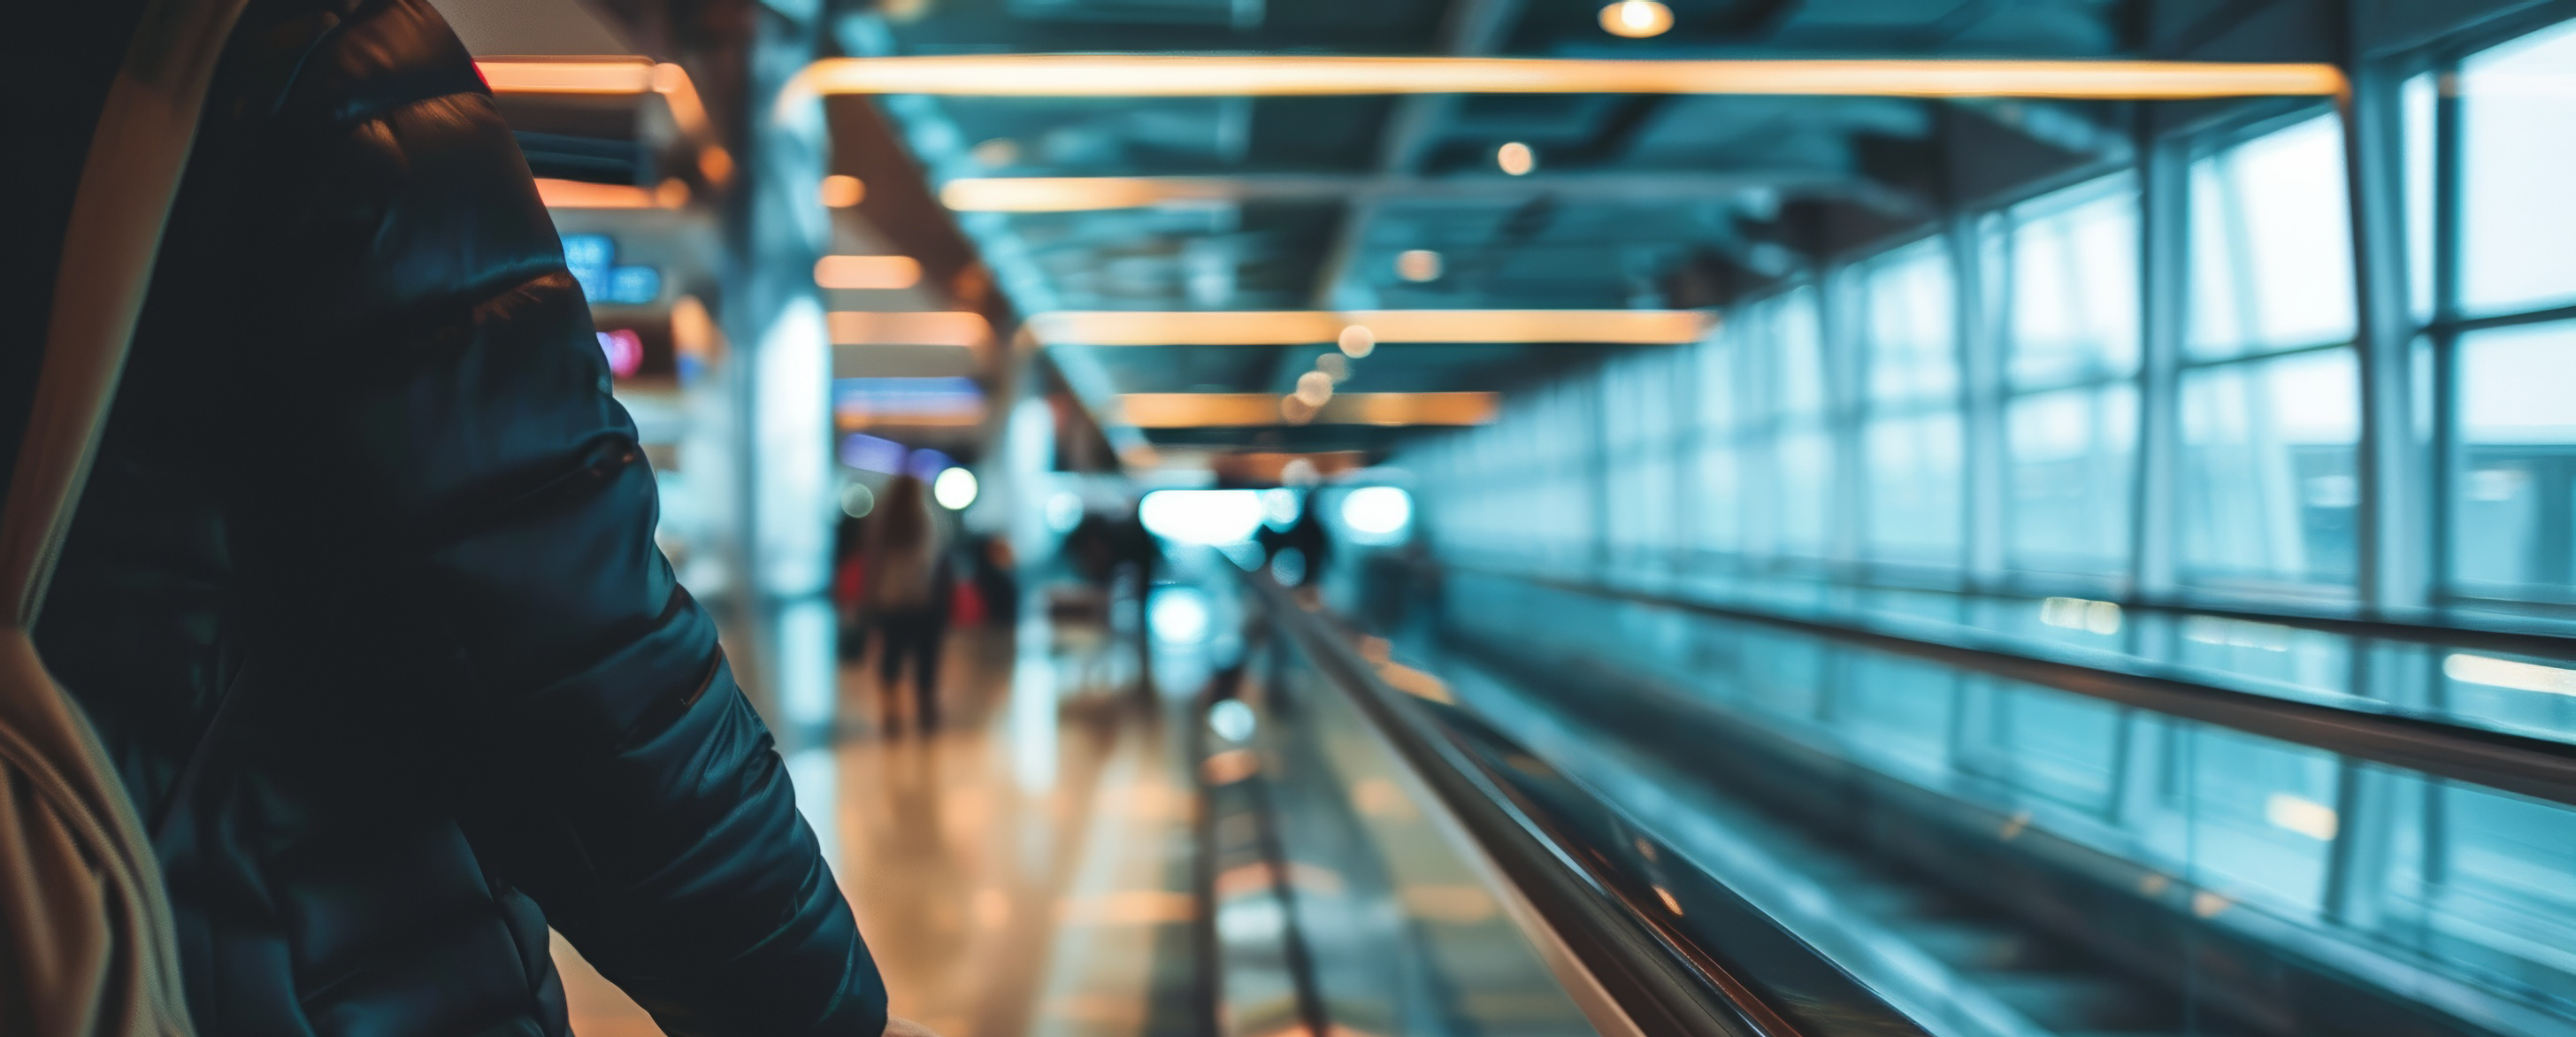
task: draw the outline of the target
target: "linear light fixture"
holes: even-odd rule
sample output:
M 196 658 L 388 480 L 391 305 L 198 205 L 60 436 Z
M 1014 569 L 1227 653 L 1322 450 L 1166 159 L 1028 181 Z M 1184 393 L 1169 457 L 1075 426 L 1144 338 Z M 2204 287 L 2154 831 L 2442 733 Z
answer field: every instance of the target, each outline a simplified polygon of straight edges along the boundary
M 1488 392 L 1427 392 L 1419 393 L 1349 393 L 1332 396 L 1309 423 L 1392 426 L 1485 424 L 1491 422 L 1499 406 L 1499 395 Z M 1279 396 L 1263 393 L 1130 393 L 1117 396 L 1118 415 L 1124 423 L 1139 428 L 1158 429 L 1284 425 Z
M 1693 310 L 1458 310 L 1294 311 L 1053 311 L 1032 316 L 1026 325 L 1043 345 L 1126 346 L 1199 345 L 1275 346 L 1336 342 L 1347 328 L 1365 327 L 1375 343 L 1572 343 L 1630 345 L 1685 344 L 1702 340 L 1715 325 L 1715 313 Z
M 1025 178 L 961 178 L 944 183 L 938 192 L 943 206 L 958 212 L 1057 212 L 1144 208 L 1176 202 L 1237 200 L 1243 194 L 1221 179 L 1194 177 L 1029 177 Z
M 679 192 L 659 192 L 632 185 L 608 184 L 550 178 L 536 178 L 535 183 L 542 204 L 551 209 L 628 209 L 675 208 L 687 198 L 684 186 Z
M 912 428 L 957 428 L 979 426 L 985 421 L 985 408 L 979 404 L 970 409 L 878 409 L 863 407 L 840 407 L 835 409 L 835 425 L 844 430 L 893 427 Z
M 906 289 L 919 283 L 922 273 L 920 263 L 911 257 L 900 255 L 831 255 L 817 261 L 814 274 L 818 286 L 827 289 Z
M 958 96 L 1105 97 L 1577 93 L 2147 99 L 2341 95 L 2347 84 L 2339 69 L 2324 63 L 2232 63 L 2111 60 L 1881 59 L 1692 60 L 1137 54 L 1121 55 L 990 54 L 821 59 L 800 72 L 789 88 L 825 94 L 916 94 Z
M 478 60 L 475 65 L 489 89 L 496 94 L 513 93 L 628 95 L 643 94 L 654 87 L 656 64 L 642 57 L 613 56 L 584 60 L 544 58 L 495 58 Z
M 1395 198 L 1484 202 L 1525 199 L 1543 194 L 1646 203 L 1709 198 L 1742 191 L 1830 191 L 1865 194 L 1867 185 L 1846 176 L 1813 172 L 1764 172 L 1760 173 L 1597 173 L 1420 177 L 1416 176 L 1263 174 L 1223 177 L 980 177 L 951 179 L 939 188 L 941 204 L 954 211 L 1020 213 L 1074 212 L 1180 206 L 1202 203 L 1346 201 L 1355 198 Z
M 974 348 L 985 345 L 991 338 L 990 324 L 979 313 L 959 311 L 889 312 L 844 311 L 829 313 L 827 319 L 832 341 L 837 345 L 924 345 Z
M 542 94 L 610 96 L 652 93 L 662 97 L 682 135 L 699 149 L 698 165 L 709 182 L 721 186 L 733 172 L 733 160 L 718 142 L 709 115 L 686 70 L 676 63 L 656 63 L 643 57 L 613 56 L 585 59 L 495 57 L 477 60 L 476 68 L 489 89 L 496 94 Z

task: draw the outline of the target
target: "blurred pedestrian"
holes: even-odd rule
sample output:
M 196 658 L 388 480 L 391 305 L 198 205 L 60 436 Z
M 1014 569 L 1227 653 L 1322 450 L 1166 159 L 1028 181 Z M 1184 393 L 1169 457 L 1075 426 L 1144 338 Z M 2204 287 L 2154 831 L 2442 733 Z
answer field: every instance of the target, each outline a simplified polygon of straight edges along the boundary
M 900 730 L 898 685 L 908 664 L 913 675 L 916 723 L 925 730 L 937 725 L 939 665 L 946 627 L 951 573 L 946 558 L 944 538 L 931 511 L 923 481 L 906 473 L 888 481 L 862 530 L 861 563 L 865 584 L 862 602 L 879 644 L 880 695 L 884 725 L 889 734 Z

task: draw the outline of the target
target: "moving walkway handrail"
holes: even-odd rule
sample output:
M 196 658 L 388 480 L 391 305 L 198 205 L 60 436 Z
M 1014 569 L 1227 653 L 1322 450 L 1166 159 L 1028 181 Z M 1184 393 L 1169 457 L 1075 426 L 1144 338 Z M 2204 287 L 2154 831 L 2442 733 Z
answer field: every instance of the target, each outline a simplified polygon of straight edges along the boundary
M 1269 621 L 1360 710 L 1508 882 L 1638 1033 L 1682 1037 L 1799 1037 L 1804 1033 L 1713 952 L 1657 914 L 1656 907 L 1594 867 L 1607 861 L 1596 848 L 1570 844 L 1541 819 L 1425 707 L 1387 684 L 1349 641 L 1265 576 L 1247 573 L 1243 581 Z M 1864 1014 L 1886 1020 L 1902 1019 L 1893 1009 L 1875 1001 Z M 1923 1033 L 1909 1025 L 1879 1025 L 1872 1033 Z M 1810 948 L 1799 945 L 1822 970 L 1843 974 Z M 1853 981 L 1846 994 L 1875 999 Z
M 1635 602 L 1795 631 L 1995 677 L 2023 682 L 2352 757 L 2576 806 L 2576 744 L 2348 705 L 2328 705 L 2228 688 L 2172 674 L 2128 671 L 2057 660 L 1996 648 L 1943 642 L 1805 616 L 1561 578 L 1477 567 L 1446 566 L 1425 562 L 1422 567 L 1435 573 L 1444 568 L 1598 598 Z

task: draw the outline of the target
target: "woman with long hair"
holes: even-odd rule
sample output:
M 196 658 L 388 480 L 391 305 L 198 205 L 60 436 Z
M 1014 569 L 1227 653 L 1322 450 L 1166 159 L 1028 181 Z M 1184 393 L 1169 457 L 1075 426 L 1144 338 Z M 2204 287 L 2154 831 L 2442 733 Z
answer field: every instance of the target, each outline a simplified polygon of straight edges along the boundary
M 916 721 L 925 730 L 937 724 L 939 664 L 945 629 L 945 570 L 942 537 L 930 510 L 923 481 L 909 474 L 895 476 L 883 489 L 863 529 L 864 606 L 878 633 L 883 720 L 888 733 L 900 730 L 897 687 L 909 660 L 914 678 Z

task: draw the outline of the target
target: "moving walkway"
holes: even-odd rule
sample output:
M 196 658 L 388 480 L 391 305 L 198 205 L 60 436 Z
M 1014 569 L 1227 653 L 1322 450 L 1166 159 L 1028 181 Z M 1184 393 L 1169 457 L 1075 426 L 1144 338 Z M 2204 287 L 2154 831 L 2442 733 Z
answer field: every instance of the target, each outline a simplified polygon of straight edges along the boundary
M 1368 595 L 1365 624 L 1249 577 L 1245 658 L 1210 694 L 1200 738 L 1211 1025 L 1226 1033 L 2038 1035 L 2576 1034 L 2563 908 L 2575 901 L 2576 783 L 2549 682 L 2570 653 L 2553 637 L 2133 609 L 2071 599 L 2022 601 L 1868 595 L 1728 596 L 1726 589 L 1596 587 L 1496 571 L 1418 569 Z

